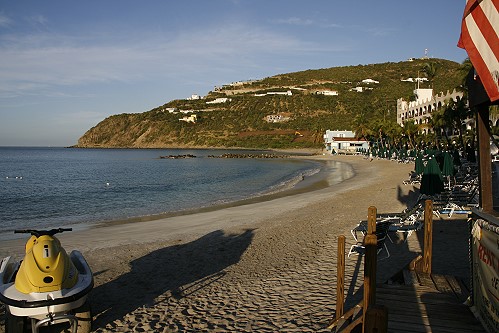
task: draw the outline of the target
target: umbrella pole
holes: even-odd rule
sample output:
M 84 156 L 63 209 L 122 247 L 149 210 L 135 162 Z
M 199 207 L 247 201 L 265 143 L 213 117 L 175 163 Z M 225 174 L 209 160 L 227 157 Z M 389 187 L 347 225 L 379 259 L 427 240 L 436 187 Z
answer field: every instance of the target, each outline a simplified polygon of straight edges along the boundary
M 492 186 L 492 174 L 490 150 L 489 125 L 489 103 L 484 103 L 477 106 L 477 123 L 478 135 L 479 171 L 480 195 L 480 206 L 484 212 L 493 213 Z

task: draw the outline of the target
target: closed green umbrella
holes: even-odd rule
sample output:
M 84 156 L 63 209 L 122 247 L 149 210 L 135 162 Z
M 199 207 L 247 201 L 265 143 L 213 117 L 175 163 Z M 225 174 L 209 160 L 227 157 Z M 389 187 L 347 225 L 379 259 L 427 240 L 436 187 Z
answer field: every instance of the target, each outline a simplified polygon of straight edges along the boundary
M 453 159 L 450 153 L 446 151 L 446 152 L 443 153 L 443 160 L 442 175 L 445 176 L 453 176 L 454 174 L 454 166 Z
M 378 148 L 378 157 L 383 158 L 384 158 L 384 153 L 385 155 L 384 148 Z
M 459 151 L 456 149 L 454 149 L 452 154 L 453 160 L 453 164 L 458 167 L 461 166 L 461 163 Z
M 400 153 L 402 158 L 405 159 L 409 158 L 408 157 L 408 152 L 406 148 L 402 148 Z
M 420 175 L 424 172 L 424 168 L 423 159 L 421 154 L 418 154 L 418 155 L 415 161 L 415 173 L 419 175 Z
M 444 189 L 444 184 L 442 174 L 437 162 L 435 158 L 430 157 L 424 169 L 421 181 L 420 193 L 432 196 L 433 195 L 441 193 Z
M 442 175 L 446 177 L 447 178 L 449 190 L 451 189 L 451 177 L 454 176 L 454 172 L 455 172 L 454 168 L 454 164 L 452 155 L 447 151 L 443 153 L 443 158 Z

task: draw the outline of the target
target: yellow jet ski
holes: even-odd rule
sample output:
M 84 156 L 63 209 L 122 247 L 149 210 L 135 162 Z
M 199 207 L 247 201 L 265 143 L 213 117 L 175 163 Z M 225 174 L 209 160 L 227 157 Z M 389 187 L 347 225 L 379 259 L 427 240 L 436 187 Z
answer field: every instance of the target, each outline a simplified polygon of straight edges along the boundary
M 66 231 L 71 231 L 71 228 L 60 228 L 48 230 L 16 230 L 15 233 L 27 233 L 32 235 L 26 243 L 24 259 L 20 261 L 16 261 L 10 256 L 3 259 L 0 263 L 0 301 L 6 305 L 5 333 L 37 332 L 44 326 L 51 326 L 51 331 L 60 327 L 60 331 L 77 333 L 90 332 L 92 319 L 89 304 L 87 297 L 93 286 L 93 275 L 89 266 L 80 252 L 75 250 L 68 255 L 59 241 L 54 235 Z

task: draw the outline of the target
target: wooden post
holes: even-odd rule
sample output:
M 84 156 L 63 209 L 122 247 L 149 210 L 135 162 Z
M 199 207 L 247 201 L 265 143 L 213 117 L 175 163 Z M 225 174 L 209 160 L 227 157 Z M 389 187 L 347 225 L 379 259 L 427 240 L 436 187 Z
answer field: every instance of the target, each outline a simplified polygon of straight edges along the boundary
M 367 234 L 364 240 L 364 243 L 366 250 L 364 261 L 364 292 L 363 315 L 363 322 L 365 324 L 366 312 L 370 306 L 375 304 L 376 288 L 376 281 L 377 259 L 377 236 L 374 234 Z M 364 331 L 364 324 L 363 326 L 363 333 Z
M 345 268 L 345 236 L 341 234 L 338 238 L 337 264 L 337 289 L 336 298 L 337 296 L 336 305 L 336 321 L 344 314 L 344 290 Z
M 488 102 L 477 106 L 477 119 L 478 141 L 478 151 L 479 155 L 478 158 L 479 164 L 480 206 L 484 212 L 490 213 L 493 212 L 492 185 L 492 172 L 490 150 L 490 139 L 489 134 L 490 130 L 489 121 L 489 107 Z
M 370 206 L 368 209 L 368 234 L 374 234 L 376 230 L 376 224 L 377 212 L 377 208 L 373 206 Z
M 432 268 L 432 230 L 433 204 L 431 200 L 426 200 L 425 202 L 424 221 L 425 225 L 424 226 L 424 233 L 423 266 L 423 273 L 431 274 Z
M 373 333 L 386 333 L 388 325 L 388 310 L 385 306 L 381 305 L 373 305 L 369 307 L 366 313 L 366 319 L 364 323 L 364 332 Z

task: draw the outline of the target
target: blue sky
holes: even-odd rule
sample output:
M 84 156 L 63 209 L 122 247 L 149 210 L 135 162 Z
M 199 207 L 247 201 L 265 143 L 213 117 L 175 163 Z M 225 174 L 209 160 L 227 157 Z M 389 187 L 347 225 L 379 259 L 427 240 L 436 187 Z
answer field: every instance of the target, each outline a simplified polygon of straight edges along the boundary
M 457 47 L 465 1 L 447 0 L 423 0 L 417 1 L 385 0 L 381 1 L 361 0 L 340 1 L 336 0 L 305 1 L 285 0 L 171 0 L 90 0 L 80 1 L 58 0 L 0 0 L 0 146 L 69 146 L 77 143 L 78 138 L 104 118 L 114 114 L 144 112 L 174 99 L 186 98 L 193 94 L 205 95 L 216 86 L 235 81 L 262 78 L 278 74 L 303 70 L 363 64 L 403 61 L 411 57 L 422 57 L 426 48 L 430 57 L 443 58 L 461 63 L 468 55 Z

